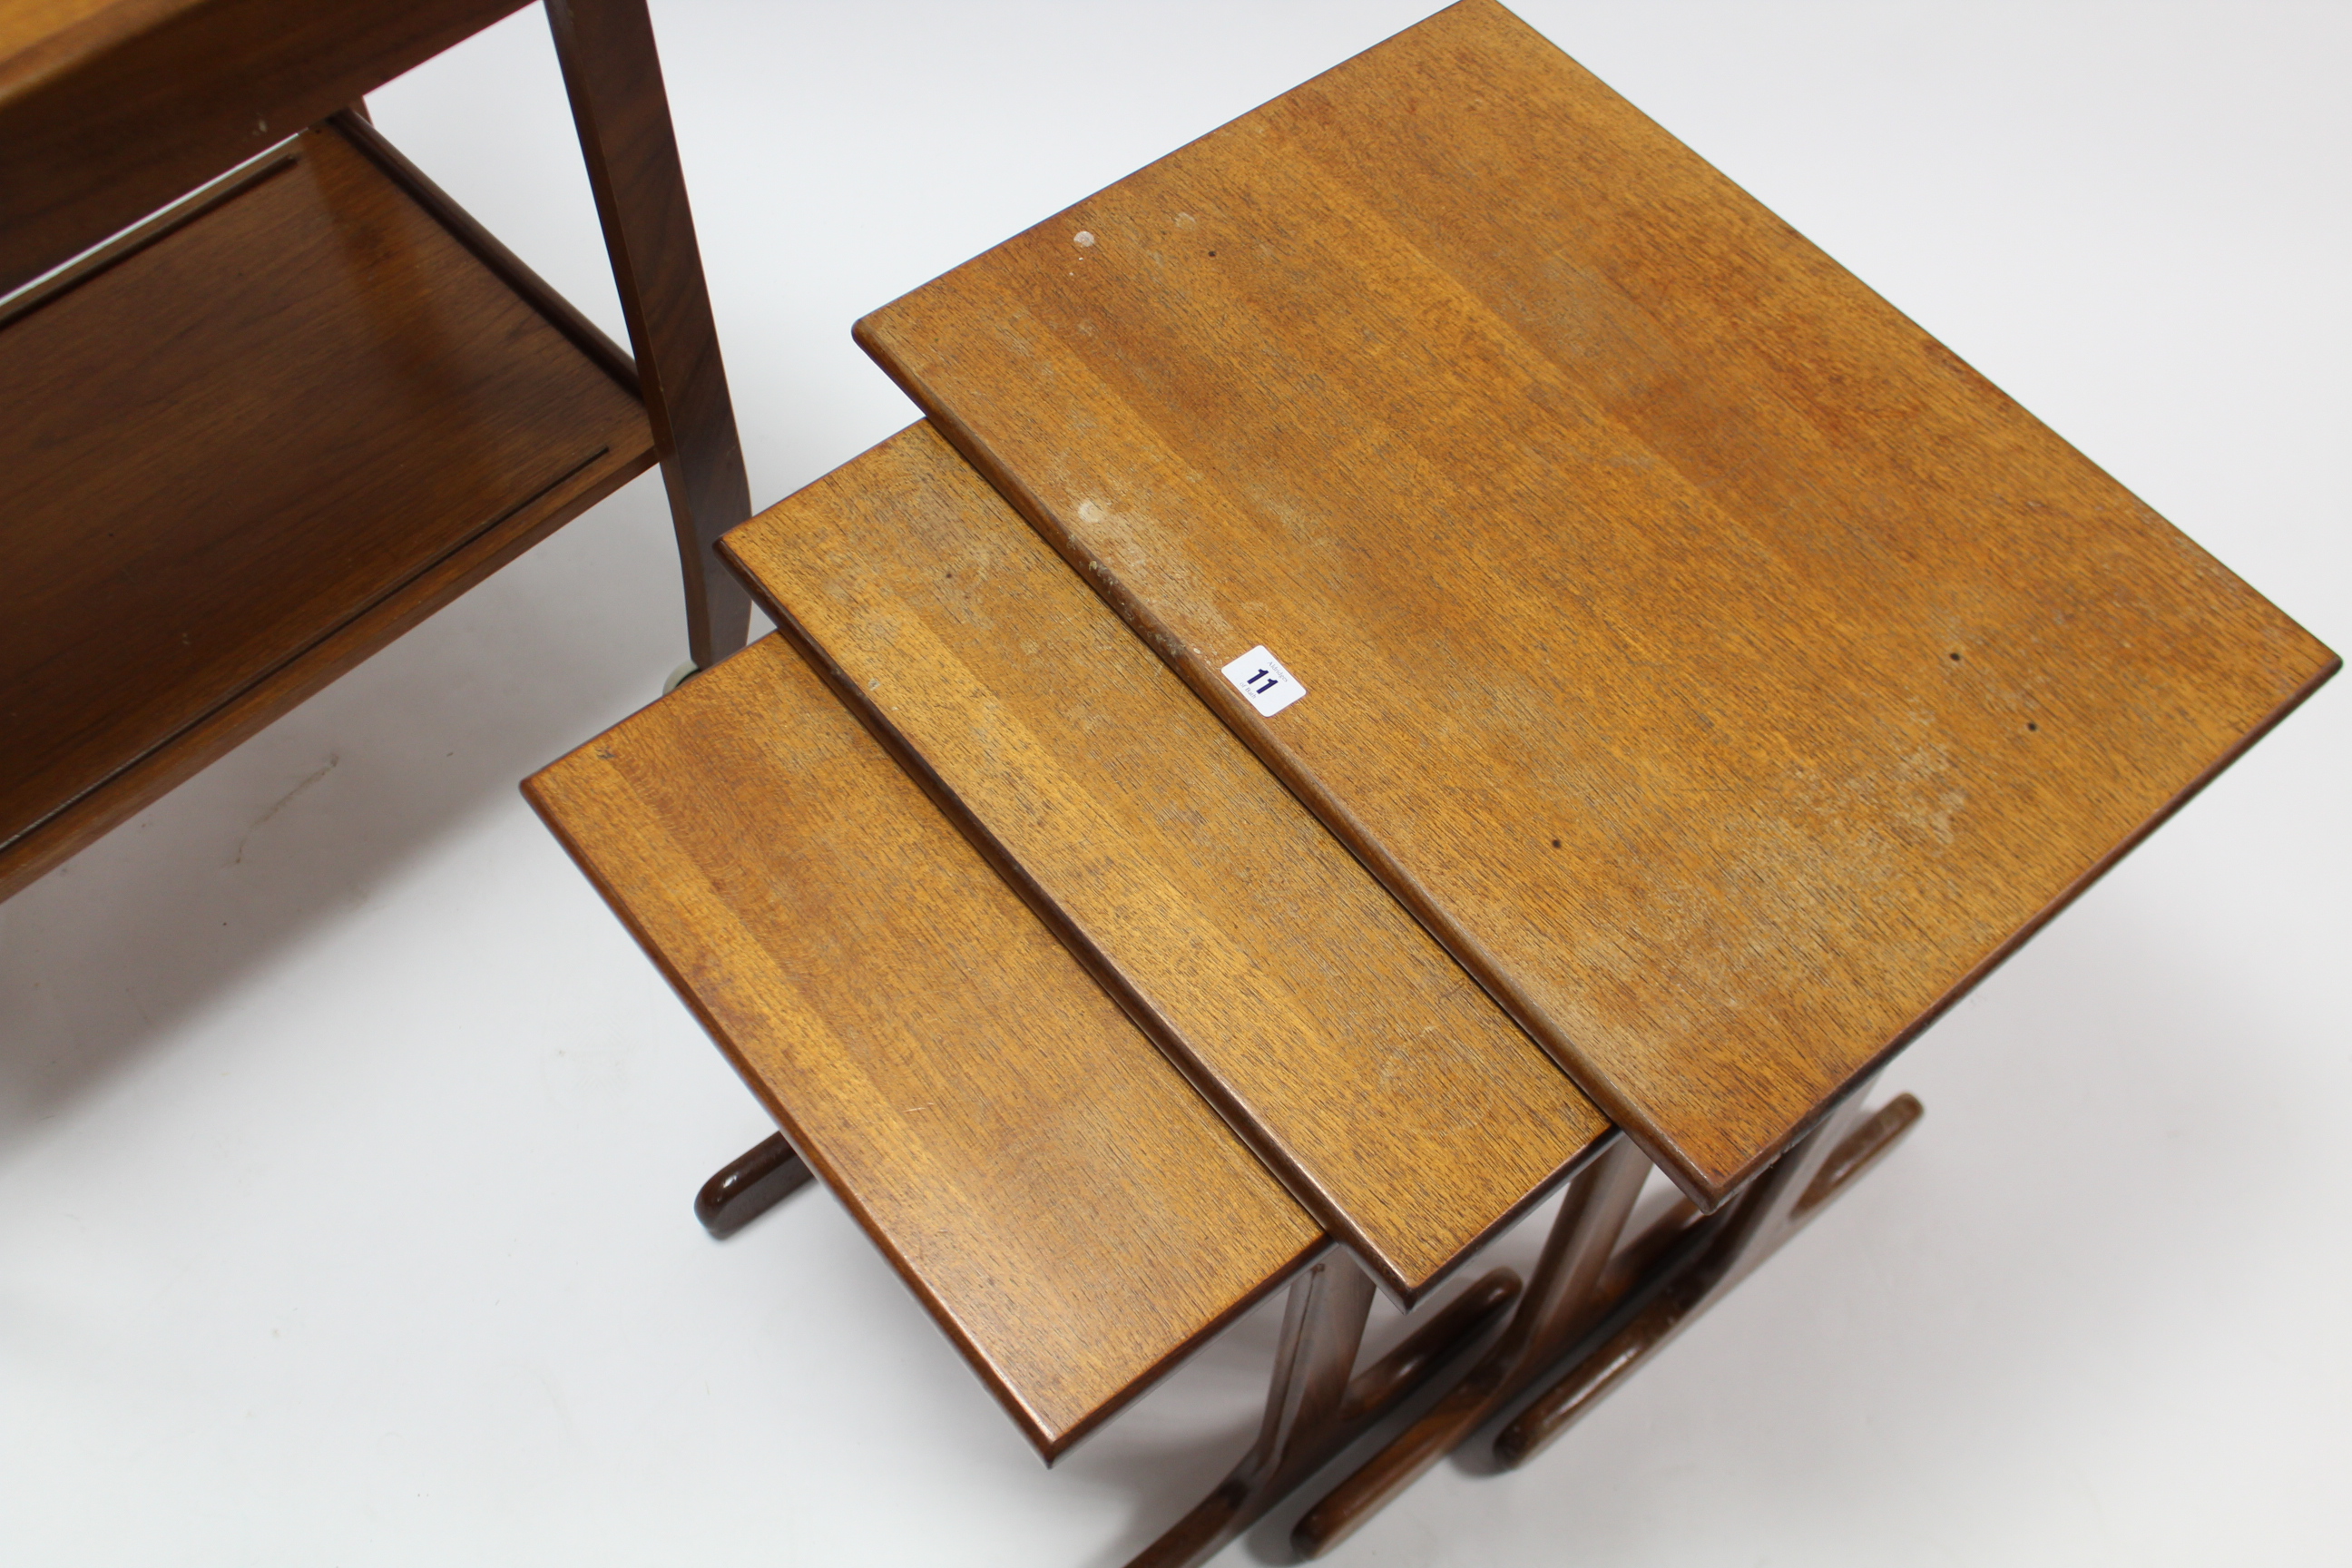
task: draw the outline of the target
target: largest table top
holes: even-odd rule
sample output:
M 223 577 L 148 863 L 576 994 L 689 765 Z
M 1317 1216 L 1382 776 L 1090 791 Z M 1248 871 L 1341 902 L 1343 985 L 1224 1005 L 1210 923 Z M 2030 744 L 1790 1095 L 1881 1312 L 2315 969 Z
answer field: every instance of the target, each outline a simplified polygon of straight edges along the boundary
M 1191 145 L 866 318 L 858 336 L 946 434 L 1606 1110 L 1701 1203 L 1718 1202 L 1788 1144 L 1845 1084 L 1914 1035 L 2336 667 L 2332 654 L 1998 389 L 1507 11 L 1468 0 Z M 1264 715 L 1220 671 L 1263 647 L 1307 693 Z

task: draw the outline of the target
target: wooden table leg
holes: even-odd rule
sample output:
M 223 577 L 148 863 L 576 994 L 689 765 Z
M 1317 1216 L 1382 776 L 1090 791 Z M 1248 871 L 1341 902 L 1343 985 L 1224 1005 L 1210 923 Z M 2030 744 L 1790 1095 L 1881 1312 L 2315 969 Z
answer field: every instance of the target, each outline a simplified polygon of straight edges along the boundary
M 714 552 L 717 538 L 751 515 L 748 481 L 646 0 L 550 0 L 546 7 L 635 358 L 635 369 L 657 449 L 683 569 L 691 662 L 706 670 L 746 644 L 751 605 L 748 592 Z
M 1506 1465 L 1524 1463 L 1765 1258 L 1895 1142 L 1921 1114 L 1917 1100 L 1905 1094 L 1865 1120 L 1859 1112 L 1865 1084 L 1748 1191 L 1715 1216 L 1701 1218 L 1686 1202 L 1679 1203 L 1621 1247 L 1619 1237 L 1651 1165 L 1622 1134 L 1570 1184 L 1532 1281 L 1507 1331 L 1446 1396 L 1302 1516 L 1293 1531 L 1293 1546 L 1306 1558 L 1327 1553 L 1444 1456 L 1549 1373 L 1556 1379 L 1507 1427 L 1496 1450 Z
M 1515 1467 L 1534 1457 L 1775 1251 L 1897 1142 L 1923 1113 L 1916 1098 L 1904 1093 L 1872 1113 L 1862 1109 L 1866 1084 L 1857 1088 L 1823 1122 L 1727 1209 L 1695 1226 L 1578 1347 L 1566 1371 L 1512 1419 L 1496 1436 L 1496 1455 L 1503 1466 Z
M 1593 1318 L 1593 1300 L 1651 1163 L 1621 1131 L 1570 1184 L 1532 1279 L 1504 1333 L 1443 1399 L 1301 1518 L 1293 1530 L 1293 1545 L 1310 1559 L 1328 1552 L 1465 1438 L 1488 1415 L 1525 1388 Z
M 1181 1568 L 1202 1562 L 1237 1535 L 1412 1391 L 1453 1352 L 1475 1340 L 1519 1292 L 1519 1279 L 1510 1269 L 1491 1270 L 1432 1317 L 1380 1363 L 1350 1378 L 1374 1290 L 1368 1275 L 1336 1248 L 1307 1268 L 1290 1287 L 1265 1413 L 1258 1437 L 1238 1465 L 1203 1500 L 1130 1562 L 1129 1568 Z
M 781 1133 L 772 1134 L 714 1174 L 698 1193 L 694 1205 L 697 1217 L 714 1238 L 726 1239 L 814 1177 Z

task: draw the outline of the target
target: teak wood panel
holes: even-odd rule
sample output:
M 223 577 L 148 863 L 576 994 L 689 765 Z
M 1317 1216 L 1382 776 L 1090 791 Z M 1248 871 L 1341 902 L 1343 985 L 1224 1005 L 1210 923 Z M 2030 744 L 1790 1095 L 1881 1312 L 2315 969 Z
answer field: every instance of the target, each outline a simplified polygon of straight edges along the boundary
M 13 485 L 0 539 L 0 893 L 26 880 L 652 462 L 651 433 L 635 396 L 492 273 L 336 132 L 300 137 L 287 163 L 9 321 L 0 331 L 0 461 Z
M 1415 922 L 928 425 L 917 425 L 761 514 L 722 542 L 783 626 L 835 672 L 835 684 L 964 816 L 981 841 L 1062 921 L 1073 942 L 1301 1202 L 1395 1296 L 1414 1301 L 1608 1131 L 1608 1122 Z
M 13 289 L 514 10 L 522 0 L 0 0 L 0 293 Z
M 1038 1447 L 1051 1458 L 1324 1244 L 1319 1230 L 786 643 L 772 635 L 526 782 L 526 794 L 775 1116 L 795 1147 L 869 1233 Z
M 940 427 L 1697 1200 L 1714 1205 L 1777 1153 L 1853 1079 L 1921 1027 L 2336 667 L 2331 654 L 2107 476 L 1780 220 L 1498 5 L 1469 0 L 1316 79 L 866 318 L 858 337 Z M 1263 643 L 1300 679 L 1305 699 L 1260 719 L 1218 670 Z

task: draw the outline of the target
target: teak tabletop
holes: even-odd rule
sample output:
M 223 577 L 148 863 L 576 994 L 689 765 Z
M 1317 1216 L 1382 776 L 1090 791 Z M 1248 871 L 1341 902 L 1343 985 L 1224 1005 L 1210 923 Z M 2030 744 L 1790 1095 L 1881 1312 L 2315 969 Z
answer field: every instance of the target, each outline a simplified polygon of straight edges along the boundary
M 525 794 L 775 1116 L 798 1150 L 869 1234 L 1043 1453 L 1055 1456 L 1325 1245 L 1320 1231 L 788 646 L 772 636 L 525 781 Z
M 788 633 L 835 671 L 834 686 L 964 820 L 1009 879 L 1030 895 L 1297 1197 L 1392 1294 L 1410 1305 L 1530 1203 L 1610 1130 L 1604 1118 L 1402 910 L 928 426 L 917 425 L 740 526 L 722 544 Z
M 1465 0 L 868 316 L 858 336 L 941 430 L 1697 1203 L 1717 1205 L 1800 1134 L 1844 1086 L 1912 1037 L 2337 667 L 2332 654 L 2039 422 L 1719 174 L 1496 5 Z M 1289 704 L 1262 714 L 1235 681 L 1278 682 Z

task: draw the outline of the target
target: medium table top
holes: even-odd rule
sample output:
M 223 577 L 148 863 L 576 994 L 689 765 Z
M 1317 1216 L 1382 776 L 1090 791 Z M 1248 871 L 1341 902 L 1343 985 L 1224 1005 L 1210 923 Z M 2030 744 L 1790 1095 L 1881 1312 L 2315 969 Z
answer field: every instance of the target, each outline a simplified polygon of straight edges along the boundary
M 858 336 L 947 436 L 1615 1119 L 1701 1203 L 1718 1203 L 2336 668 L 2333 655 L 2039 422 L 1760 205 L 1498 5 L 1468 0 L 1160 161 L 866 319 Z M 1305 696 L 1262 714 L 1238 686 L 1270 653 Z
M 1604 1117 L 1383 889 L 928 426 L 915 426 L 728 534 L 724 548 L 780 620 L 841 672 L 836 687 L 895 739 L 915 770 L 959 805 L 1009 872 L 1061 917 L 1069 939 L 1302 1203 L 1393 1294 L 1410 1304 L 1525 1207 L 1609 1130 Z

